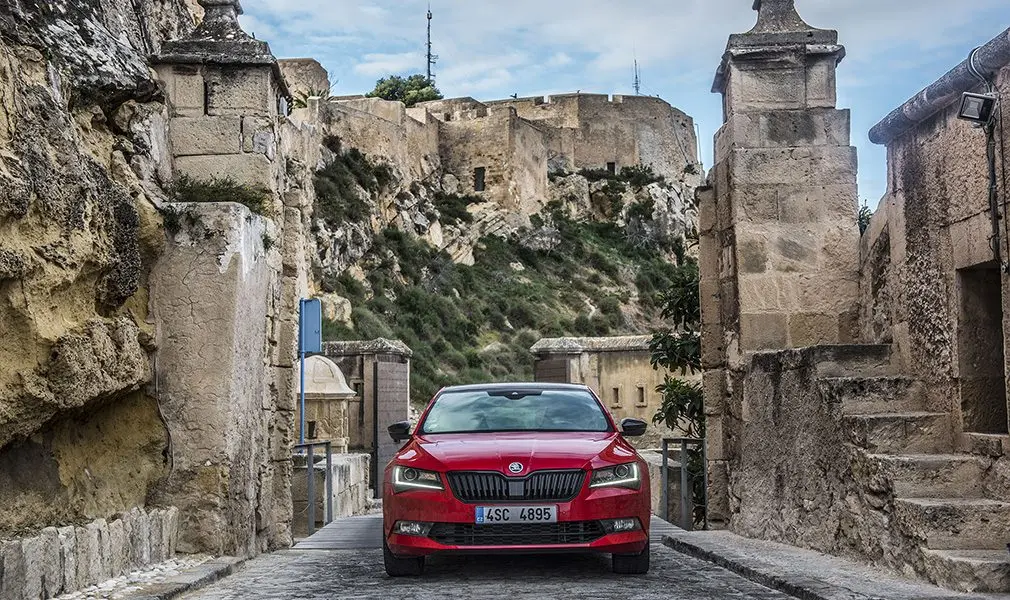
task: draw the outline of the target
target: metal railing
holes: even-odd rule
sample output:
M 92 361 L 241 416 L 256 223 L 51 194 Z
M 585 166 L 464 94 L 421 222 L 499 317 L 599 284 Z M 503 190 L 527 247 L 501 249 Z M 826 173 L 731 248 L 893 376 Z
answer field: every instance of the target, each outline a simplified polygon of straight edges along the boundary
M 312 535 L 315 531 L 315 514 L 316 510 L 315 495 L 315 450 L 318 446 L 324 448 L 326 464 L 325 475 L 325 503 L 324 526 L 333 520 L 332 471 L 332 462 L 331 441 L 324 442 L 308 442 L 294 445 L 294 450 L 297 455 L 303 454 L 298 450 L 304 450 L 306 457 L 307 489 L 307 507 L 308 535 Z
M 701 522 L 704 530 L 708 528 L 707 513 L 707 487 L 708 479 L 705 440 L 696 438 L 662 438 L 661 499 L 661 515 L 663 519 L 669 522 L 669 450 L 670 444 L 679 444 L 680 478 L 680 528 L 689 531 L 695 529 L 695 509 L 700 508 Z M 688 449 L 691 446 L 701 447 L 701 461 L 700 472 L 691 473 Z M 697 476 L 701 476 L 702 488 L 702 503 L 696 505 L 694 495 L 695 481 Z

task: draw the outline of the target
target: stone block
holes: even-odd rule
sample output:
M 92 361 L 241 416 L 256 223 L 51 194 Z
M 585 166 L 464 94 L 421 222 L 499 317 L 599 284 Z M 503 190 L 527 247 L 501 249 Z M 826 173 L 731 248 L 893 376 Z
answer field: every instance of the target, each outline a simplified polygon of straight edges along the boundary
M 722 316 L 720 310 L 720 286 L 718 278 L 702 278 L 699 282 L 699 296 L 700 306 L 704 322 L 714 325 L 721 325 L 722 321 Z
M 232 115 L 266 117 L 273 117 L 277 111 L 278 97 L 274 90 L 271 69 L 268 65 L 257 66 L 220 68 L 208 73 L 207 113 L 211 115 Z
M 265 156 L 258 154 L 237 154 L 231 155 L 196 156 L 184 156 L 176 159 L 176 166 L 179 174 L 187 175 L 198 180 L 205 180 L 229 178 L 239 184 L 251 186 L 265 190 L 273 190 L 275 185 L 274 165 Z
M 243 117 L 241 126 L 242 132 L 242 148 L 243 152 L 262 154 L 272 161 L 275 157 L 277 149 L 277 142 L 273 119 L 258 117 Z
M 740 317 L 740 346 L 742 351 L 754 351 L 786 348 L 788 343 L 787 320 L 786 315 L 779 313 L 743 313 Z
M 728 84 L 726 91 L 726 103 L 730 108 L 732 113 L 775 110 L 800 109 L 806 107 L 806 70 L 800 61 L 780 60 L 782 61 L 736 62 L 730 64 Z
M 170 557 L 175 557 L 177 544 L 178 543 L 180 518 L 179 511 L 176 507 L 170 507 L 167 512 L 168 517 L 166 524 L 166 529 L 168 536 L 167 544 L 168 548 L 168 553 Z
M 186 156 L 240 154 L 242 144 L 242 118 L 221 116 L 218 117 L 201 116 L 188 118 L 184 117 L 174 118 L 170 121 L 169 131 L 173 155 L 177 157 Z
M 40 537 L 42 541 L 41 553 L 42 575 L 42 590 L 44 598 L 52 598 L 58 595 L 63 591 L 64 579 L 64 573 L 61 552 L 61 541 L 58 531 L 54 526 L 42 530 Z
M 954 269 L 962 269 L 974 267 L 992 260 L 992 252 L 989 245 L 989 238 L 991 234 L 991 223 L 986 213 L 981 213 L 969 219 L 951 224 L 949 230 L 953 252 Z
M 709 231 L 719 229 L 716 214 L 716 196 L 714 188 L 709 187 L 707 188 L 698 188 L 695 193 L 696 204 L 698 208 L 698 214 L 699 230 L 703 235 Z
M 704 369 L 717 368 L 725 364 L 726 360 L 726 353 L 724 341 L 724 331 L 722 327 L 716 324 L 706 323 L 701 327 L 701 363 Z
M 72 526 L 62 527 L 57 529 L 61 560 L 62 572 L 62 590 L 67 592 L 85 587 L 80 584 L 77 567 L 78 557 L 76 539 L 76 529 Z
M 128 571 L 127 566 L 128 562 L 127 551 L 127 540 L 123 519 L 117 519 L 109 522 L 109 532 L 110 548 L 111 552 L 109 556 L 110 571 L 113 578 L 118 577 Z
M 741 274 L 757 274 L 764 273 L 768 266 L 768 254 L 764 240 L 754 238 L 738 241 L 738 262 Z
M 159 509 L 153 509 L 148 511 L 148 521 L 149 525 L 148 530 L 149 536 L 150 562 L 156 564 L 166 560 L 165 551 L 162 534 L 163 522 L 163 512 Z
M 21 542 L 17 540 L 0 542 L 0 598 L 7 600 L 25 600 L 26 576 L 26 565 Z
M 137 510 L 134 514 L 133 525 L 130 538 L 130 544 L 132 548 L 132 552 L 134 568 L 142 567 L 151 563 L 150 532 L 150 524 L 147 513 Z
M 41 598 L 43 593 L 43 569 L 45 557 L 43 555 L 43 541 L 41 537 L 22 538 L 21 543 L 22 554 L 25 566 L 23 595 L 26 600 L 35 600 Z
M 773 243 L 769 244 L 768 261 L 768 268 L 776 271 L 787 272 L 804 272 L 817 270 L 821 259 L 821 239 L 811 231 L 799 228 L 781 230 L 775 237 Z M 855 258 L 856 245 L 855 238 L 848 254 Z
M 159 77 L 165 84 L 172 116 L 197 117 L 205 114 L 205 92 L 204 79 L 199 69 L 188 66 L 157 65 L 156 69 Z
M 779 214 L 779 191 L 782 186 L 778 185 L 745 185 L 733 189 L 731 193 L 731 201 L 733 205 L 734 224 L 745 223 L 764 223 L 777 221 Z
M 721 461 L 709 460 L 708 465 L 709 471 L 708 494 L 708 514 L 710 523 L 716 526 L 728 524 L 731 514 L 730 508 L 729 477 L 728 461 Z
M 837 101 L 836 83 L 837 55 L 831 54 L 808 61 L 805 86 L 806 103 L 808 107 L 814 107 L 835 108 Z
M 714 232 L 701 235 L 699 238 L 699 267 L 701 279 L 717 279 L 720 275 L 720 268 L 719 263 L 721 255 L 721 246 L 719 236 Z
M 706 420 L 706 440 L 705 438 L 707 459 L 710 461 L 718 461 L 727 459 L 725 439 L 723 433 L 723 417 L 715 417 Z
M 714 369 L 704 371 L 702 378 L 702 384 L 704 397 L 705 413 L 708 416 L 717 416 L 724 413 L 726 406 L 726 389 L 725 372 L 721 369 Z
M 814 180 L 822 185 L 851 184 L 855 182 L 857 167 L 856 149 L 852 147 L 819 146 L 796 148 L 735 148 L 732 153 L 732 167 L 734 187 L 738 189 L 742 186 L 768 184 L 806 186 Z
M 809 346 L 839 343 L 839 329 L 838 316 L 829 314 L 791 314 L 789 318 L 789 341 L 791 347 L 805 347 Z
M 855 223 L 857 210 L 857 189 L 854 181 L 847 184 L 791 186 L 778 186 L 778 220 L 783 223 L 797 224 L 821 222 L 835 224 L 842 222 Z
M 77 557 L 76 572 L 77 583 L 79 588 L 87 587 L 103 581 L 101 561 L 101 548 L 100 529 L 93 523 L 82 527 L 75 527 Z

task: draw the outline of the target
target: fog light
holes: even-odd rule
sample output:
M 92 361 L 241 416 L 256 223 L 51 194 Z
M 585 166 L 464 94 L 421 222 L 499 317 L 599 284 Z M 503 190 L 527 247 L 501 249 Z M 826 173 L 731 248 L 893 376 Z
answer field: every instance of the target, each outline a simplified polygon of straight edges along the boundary
M 406 521 L 398 521 L 394 526 L 394 533 L 403 535 L 423 537 L 428 535 L 433 523 Z
M 623 518 L 621 519 L 608 520 L 602 522 L 605 532 L 609 534 L 612 533 L 619 533 L 633 531 L 640 529 L 638 518 Z

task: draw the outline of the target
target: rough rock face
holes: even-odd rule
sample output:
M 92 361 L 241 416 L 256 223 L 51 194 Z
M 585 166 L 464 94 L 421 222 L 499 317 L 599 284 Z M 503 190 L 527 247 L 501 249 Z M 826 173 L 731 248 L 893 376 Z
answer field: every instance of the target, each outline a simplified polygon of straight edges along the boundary
M 158 184 L 168 169 L 163 133 L 164 109 L 145 57 L 165 39 L 192 27 L 192 16 L 183 0 L 59 0 L 52 2 L 23 0 L 0 4 L 0 329 L 5 335 L 0 352 L 0 461 L 13 447 L 8 445 L 57 427 L 71 416 L 85 428 L 95 410 L 116 410 L 122 400 L 150 380 L 151 337 L 147 320 L 146 275 L 164 240 L 160 218 L 150 198 L 160 195 Z M 148 440 L 114 450 L 148 452 L 159 463 L 165 442 L 163 429 L 156 444 Z M 59 460 L 72 462 L 75 454 L 102 451 L 68 443 Z M 130 508 L 112 500 L 90 505 L 95 512 Z M 118 471 L 107 476 L 110 487 L 129 474 Z M 65 486 L 73 476 L 63 472 L 59 479 Z M 72 513 L 88 512 L 80 505 Z

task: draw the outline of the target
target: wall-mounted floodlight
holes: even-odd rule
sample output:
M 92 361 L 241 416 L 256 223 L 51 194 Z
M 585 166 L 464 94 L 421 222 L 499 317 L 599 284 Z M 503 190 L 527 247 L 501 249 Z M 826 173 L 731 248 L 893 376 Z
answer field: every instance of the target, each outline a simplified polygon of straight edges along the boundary
M 982 94 L 966 92 L 963 95 L 958 117 L 962 119 L 985 125 L 991 121 L 997 101 L 997 96 L 994 94 Z

